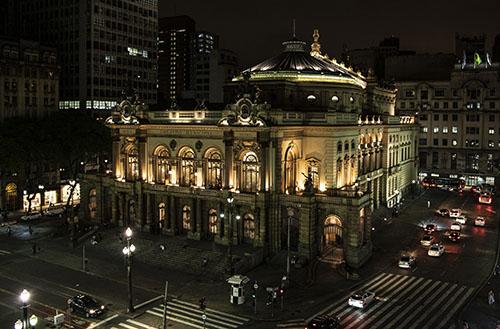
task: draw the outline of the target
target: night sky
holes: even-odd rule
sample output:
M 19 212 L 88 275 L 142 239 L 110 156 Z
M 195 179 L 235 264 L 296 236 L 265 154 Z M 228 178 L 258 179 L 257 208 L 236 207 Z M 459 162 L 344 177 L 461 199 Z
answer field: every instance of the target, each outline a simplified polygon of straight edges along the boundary
M 220 35 L 221 46 L 236 51 L 243 68 L 250 66 L 276 54 L 281 50 L 281 42 L 292 37 L 292 19 L 296 19 L 296 33 L 298 38 L 310 43 L 313 29 L 320 28 L 322 51 L 339 58 L 343 43 L 352 49 L 374 46 L 385 37 L 393 35 L 400 38 L 401 48 L 425 52 L 453 52 L 455 32 L 468 35 L 486 33 L 489 47 L 492 43 L 494 36 L 500 33 L 500 0 L 467 1 L 463 0 L 358 0 L 302 1 L 252 0 L 248 1 L 236 0 L 159 0 L 160 17 L 176 15 L 189 15 L 196 21 L 198 30 L 206 30 Z

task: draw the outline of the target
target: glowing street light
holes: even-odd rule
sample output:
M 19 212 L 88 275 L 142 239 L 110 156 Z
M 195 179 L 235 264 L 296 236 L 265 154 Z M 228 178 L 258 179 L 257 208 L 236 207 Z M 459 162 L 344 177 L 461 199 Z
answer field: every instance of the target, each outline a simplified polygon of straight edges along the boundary
M 127 242 L 127 246 L 126 246 L 121 250 L 126 258 L 127 269 L 128 287 L 128 312 L 134 312 L 134 308 L 132 294 L 132 256 L 136 249 L 135 245 L 131 244 L 131 240 L 133 233 L 132 229 L 130 227 L 126 227 L 125 234 Z

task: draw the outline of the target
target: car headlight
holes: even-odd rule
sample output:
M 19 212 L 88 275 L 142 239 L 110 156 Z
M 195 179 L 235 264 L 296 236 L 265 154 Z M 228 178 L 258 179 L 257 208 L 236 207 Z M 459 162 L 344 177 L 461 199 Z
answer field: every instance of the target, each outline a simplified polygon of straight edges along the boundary
M 105 306 L 103 305 L 102 304 L 100 308 L 103 310 L 104 310 Z
M 96 310 L 93 309 L 89 310 L 90 315 L 91 314 L 94 314 L 96 312 L 94 311 Z

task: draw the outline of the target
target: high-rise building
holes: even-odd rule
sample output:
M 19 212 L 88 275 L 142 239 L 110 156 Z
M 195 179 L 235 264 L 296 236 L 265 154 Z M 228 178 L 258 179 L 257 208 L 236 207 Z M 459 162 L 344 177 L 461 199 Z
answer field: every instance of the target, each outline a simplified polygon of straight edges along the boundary
M 207 102 L 213 104 L 223 102 L 223 85 L 239 72 L 237 56 L 231 50 L 219 48 L 219 38 L 216 34 L 205 31 L 197 31 L 194 20 L 187 16 L 175 16 L 171 17 L 160 18 L 159 24 L 160 28 L 159 37 L 159 103 L 164 106 L 182 107 L 186 100 L 198 100 L 199 104 Z
M 20 10 L 19 1 L 17 0 L 2 0 L 0 3 L 0 14 L 2 18 L 0 24 L 0 37 L 7 37 L 18 38 L 19 36 Z
M 466 36 L 461 36 L 457 33 L 455 36 L 455 54 L 457 58 L 463 60 L 464 55 L 467 63 L 472 63 L 474 60 L 475 54 L 477 54 L 482 58 L 486 58 L 486 36 L 483 34 L 479 36 L 472 36 L 474 37 Z
M 421 179 L 426 178 L 463 179 L 468 186 L 483 183 L 496 184 L 495 179 L 500 172 L 500 99 L 500 64 L 485 61 L 479 64 L 475 62 L 464 64 L 456 64 L 449 74 L 439 77 L 434 74 L 435 70 L 426 62 L 419 66 L 422 72 L 413 79 L 396 79 L 396 86 L 398 90 L 396 108 L 400 115 L 417 115 L 420 124 L 419 145 L 419 174 Z M 431 72 L 430 76 L 423 75 L 426 70 Z
M 191 92 L 191 98 L 194 97 L 193 89 L 194 73 L 194 54 L 195 44 L 194 39 L 195 27 L 195 23 L 193 19 L 187 16 L 177 16 L 173 17 L 159 18 L 159 47 L 158 62 L 159 66 L 158 73 L 158 104 L 170 105 L 180 98 L 189 98 L 187 93 Z
M 25 40 L 7 39 L 0 39 L 0 74 L 0 97 L 3 101 L 0 104 L 0 122 L 6 119 L 15 117 L 34 118 L 39 118 L 57 110 L 59 95 L 59 68 L 56 61 L 56 49 L 42 46 L 35 42 Z
M 60 101 L 59 105 L 60 109 L 77 108 L 84 108 L 100 110 L 112 109 L 124 89 L 134 88 L 146 104 L 156 103 L 157 71 L 157 19 L 158 5 L 157 0 L 117 0 L 113 1 L 95 0 L 67 0 L 55 1 L 33 0 L 20 0 L 20 9 L 23 14 L 20 26 L 22 35 L 57 48 L 61 68 L 60 91 Z

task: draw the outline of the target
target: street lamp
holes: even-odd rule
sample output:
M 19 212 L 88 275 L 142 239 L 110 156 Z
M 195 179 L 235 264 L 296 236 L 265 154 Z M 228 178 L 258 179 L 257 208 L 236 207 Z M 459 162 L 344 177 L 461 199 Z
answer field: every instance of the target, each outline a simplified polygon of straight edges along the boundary
M 289 279 L 290 275 L 290 234 L 291 224 L 291 220 L 295 213 L 293 209 L 292 208 L 288 208 L 287 215 L 288 215 L 287 236 L 287 258 L 286 271 L 286 275 Z
M 227 255 L 228 269 L 231 275 L 232 273 L 232 265 L 233 267 L 232 260 L 232 249 L 231 251 L 233 235 L 232 228 L 232 210 L 234 199 L 232 192 L 230 191 L 228 194 L 227 198 L 228 208 L 227 206 L 228 212 L 228 237 L 229 235 Z
M 125 234 L 127 242 L 127 246 L 122 249 L 123 254 L 126 258 L 127 271 L 128 285 L 128 307 L 127 312 L 134 312 L 133 300 L 132 295 L 132 271 L 131 267 L 132 263 L 132 256 L 136 249 L 135 245 L 131 244 L 131 240 L 133 233 L 131 227 L 126 227 Z
M 14 325 L 14 329 L 26 329 L 33 328 L 38 322 L 38 317 L 33 314 L 28 320 L 28 309 L 29 305 L 28 303 L 30 299 L 30 293 L 25 288 L 21 293 L 19 297 L 22 303 L 21 309 L 22 309 L 23 316 L 22 320 L 17 320 Z

